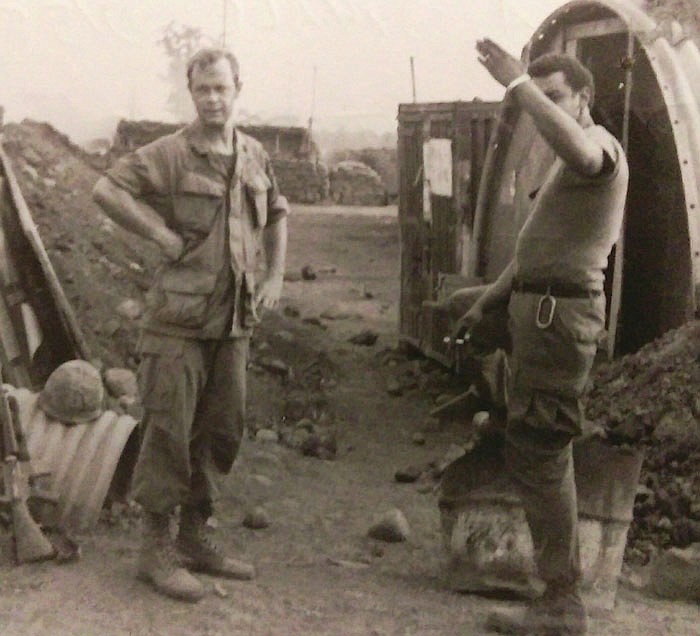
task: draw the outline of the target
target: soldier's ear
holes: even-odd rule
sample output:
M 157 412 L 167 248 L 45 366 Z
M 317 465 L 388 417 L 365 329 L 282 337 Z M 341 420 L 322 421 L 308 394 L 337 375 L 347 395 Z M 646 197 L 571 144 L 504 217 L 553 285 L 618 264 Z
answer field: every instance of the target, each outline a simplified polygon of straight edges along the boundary
M 591 91 L 589 87 L 588 86 L 584 86 L 579 92 L 583 101 L 584 101 L 586 106 L 590 106 L 591 98 Z
M 236 96 L 237 98 L 240 93 L 243 85 L 241 81 L 237 78 L 236 78 L 234 82 L 235 87 L 236 91 Z

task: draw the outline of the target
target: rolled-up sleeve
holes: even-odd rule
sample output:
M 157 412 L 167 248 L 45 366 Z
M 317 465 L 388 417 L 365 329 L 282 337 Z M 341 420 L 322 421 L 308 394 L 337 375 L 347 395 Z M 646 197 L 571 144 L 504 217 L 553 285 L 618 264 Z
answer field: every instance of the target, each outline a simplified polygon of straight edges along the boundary
M 106 176 L 116 185 L 127 191 L 135 197 L 147 197 L 151 195 L 161 195 L 168 192 L 170 187 L 170 157 L 163 139 L 155 141 L 118 159 L 116 163 L 105 172 Z
M 288 215 L 290 211 L 290 207 L 286 197 L 280 193 L 278 185 L 269 156 L 265 162 L 265 170 L 271 184 L 268 193 L 268 217 L 267 224 L 272 225 Z

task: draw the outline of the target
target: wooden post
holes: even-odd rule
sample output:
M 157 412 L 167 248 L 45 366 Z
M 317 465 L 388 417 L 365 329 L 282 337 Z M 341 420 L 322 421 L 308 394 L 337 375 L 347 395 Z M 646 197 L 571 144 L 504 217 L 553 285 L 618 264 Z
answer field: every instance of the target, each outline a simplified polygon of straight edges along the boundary
M 618 339 L 618 331 L 622 304 L 624 249 L 624 241 L 626 225 L 626 212 L 623 220 L 619 238 L 616 244 L 610 305 L 607 344 L 607 351 L 608 359 L 613 359 Z M 626 70 L 624 111 L 622 136 L 621 143 L 626 154 L 628 153 L 631 98 L 633 78 L 632 72 L 633 68 L 632 61 L 634 57 L 634 32 L 629 31 L 627 37 L 627 58 L 630 62 Z
M 227 0 L 222 0 L 223 10 L 223 15 L 222 20 L 223 24 L 222 41 L 222 47 L 226 48 L 227 30 Z

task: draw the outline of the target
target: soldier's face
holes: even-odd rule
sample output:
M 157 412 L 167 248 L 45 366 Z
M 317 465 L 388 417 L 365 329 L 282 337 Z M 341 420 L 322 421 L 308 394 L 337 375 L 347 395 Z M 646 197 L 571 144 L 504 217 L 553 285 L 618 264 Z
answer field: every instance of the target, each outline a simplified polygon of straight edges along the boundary
M 211 127 L 223 127 L 233 114 L 233 106 L 238 93 L 238 89 L 234 80 L 232 69 L 227 59 L 222 58 L 204 68 L 194 67 L 191 78 L 190 91 L 198 116 L 202 124 Z
M 562 71 L 558 71 L 546 76 L 534 78 L 534 81 L 550 100 L 578 121 L 580 121 L 585 108 L 588 104 L 588 89 L 583 89 L 580 91 L 575 91 L 567 82 L 566 77 Z

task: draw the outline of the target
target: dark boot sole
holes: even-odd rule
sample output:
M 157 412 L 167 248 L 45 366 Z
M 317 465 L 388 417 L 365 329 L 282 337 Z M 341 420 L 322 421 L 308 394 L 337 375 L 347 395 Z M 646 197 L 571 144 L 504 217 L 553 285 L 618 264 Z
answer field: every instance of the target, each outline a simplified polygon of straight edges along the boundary
M 587 632 L 586 628 L 581 629 L 572 627 L 565 624 L 557 624 L 539 625 L 535 626 L 526 624 L 522 613 L 518 614 L 501 611 L 497 611 L 489 614 L 486 620 L 485 627 L 487 631 L 503 634 L 510 636 L 584 636 Z
M 162 595 L 175 600 L 192 603 L 196 603 L 203 599 L 205 594 L 196 596 L 184 594 L 179 594 L 176 592 L 168 590 L 157 585 L 151 576 L 146 573 L 141 572 L 137 572 L 136 579 L 148 585 L 157 592 Z
M 203 574 L 215 577 L 228 579 L 230 580 L 249 581 L 254 579 L 256 574 L 254 570 L 252 573 L 234 573 L 230 571 L 213 568 L 190 561 L 189 563 L 185 562 L 182 565 L 191 571 L 199 574 Z
M 528 636 L 528 632 L 523 624 L 523 614 L 521 613 L 518 615 L 500 611 L 488 614 L 485 624 L 486 631 L 504 634 L 510 636 Z

